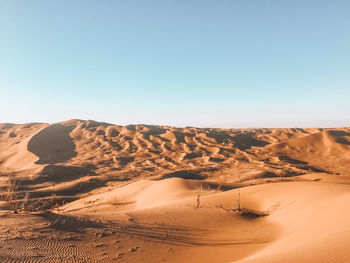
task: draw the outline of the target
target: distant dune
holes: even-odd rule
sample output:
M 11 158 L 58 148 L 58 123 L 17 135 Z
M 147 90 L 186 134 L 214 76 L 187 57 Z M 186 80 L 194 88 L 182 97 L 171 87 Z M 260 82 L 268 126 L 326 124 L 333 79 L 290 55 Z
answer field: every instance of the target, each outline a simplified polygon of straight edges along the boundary
M 307 129 L 243 129 L 179 128 L 167 126 L 141 125 L 121 126 L 93 121 L 71 120 L 50 125 L 44 123 L 18 124 L 0 124 L 0 167 L 2 192 L 6 189 L 6 174 L 11 173 L 19 186 L 18 198 L 24 198 L 25 194 L 33 198 L 47 198 L 53 194 L 65 204 L 50 211 L 56 215 L 66 216 L 103 223 L 111 234 L 91 238 L 87 236 L 79 237 L 86 243 L 74 241 L 77 247 L 76 262 L 115 262 L 155 262 L 160 261 L 179 262 L 347 262 L 350 258 L 350 165 L 350 128 L 326 129 L 313 128 Z M 16 250 L 8 254 L 5 241 L 0 241 L 0 259 L 23 259 L 27 257 Z M 43 253 L 48 262 L 56 262 L 50 253 Z M 5 212 L 8 208 L 5 202 L 0 202 L 1 209 Z M 21 240 L 12 236 L 14 244 L 21 245 Z M 95 253 L 86 248 L 87 244 L 95 246 Z

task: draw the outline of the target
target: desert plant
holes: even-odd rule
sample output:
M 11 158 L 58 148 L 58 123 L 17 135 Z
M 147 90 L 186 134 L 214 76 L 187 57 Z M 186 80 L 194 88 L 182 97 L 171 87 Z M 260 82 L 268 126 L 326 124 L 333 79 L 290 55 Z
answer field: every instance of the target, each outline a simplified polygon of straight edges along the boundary
M 33 212 L 37 212 L 44 211 L 61 206 L 63 202 L 57 197 L 55 193 L 52 193 L 51 196 L 42 198 L 30 198 L 30 195 L 28 191 L 25 196 L 23 200 L 18 200 L 18 211 Z
M 252 209 L 246 208 L 242 208 L 238 210 L 237 209 L 235 210 L 234 211 L 242 215 L 243 216 L 251 218 L 255 218 L 262 217 L 269 215 L 269 212 L 264 211 L 260 211 Z
M 201 193 L 203 189 L 202 185 L 200 185 L 200 186 L 197 190 L 197 199 L 196 208 L 200 208 L 200 201 Z
M 1 175 L 6 177 L 6 183 L 4 191 L 0 196 L 0 201 L 5 201 L 10 209 L 13 213 L 17 214 L 22 211 L 31 212 L 44 211 L 62 205 L 62 203 L 55 193 L 48 197 L 44 198 L 30 198 L 30 193 L 26 192 L 23 199 L 23 193 L 19 192 L 19 185 L 14 178 L 14 174 L 9 172 Z
M 225 175 L 221 176 L 218 176 L 216 179 L 217 184 L 218 186 L 217 191 L 220 191 L 224 183 L 225 184 L 227 181 L 227 176 Z
M 196 208 L 199 208 L 200 206 L 200 194 L 198 194 L 197 197 L 197 201 Z
M 26 192 L 25 196 L 22 203 L 22 209 L 23 209 L 28 206 L 30 200 L 30 196 L 29 192 Z
M 197 189 L 197 199 L 196 208 L 200 208 L 201 204 L 201 197 L 203 189 L 203 185 L 201 184 Z
M 236 208 L 233 209 L 233 211 L 242 215 L 243 216 L 251 218 L 256 218 L 265 216 L 269 215 L 269 212 L 265 211 L 260 211 L 252 209 L 246 208 L 247 207 L 242 207 L 241 202 L 241 197 L 240 190 L 238 190 L 237 204 Z
M 268 211 L 261 211 L 248 208 L 244 207 L 241 203 L 241 195 L 239 189 L 238 192 L 236 203 L 237 201 L 236 207 L 232 208 L 226 208 L 222 205 L 215 206 L 222 209 L 223 209 L 228 212 L 234 212 L 239 214 L 245 217 L 253 219 L 256 218 L 266 216 L 277 210 L 277 208 L 279 205 L 279 203 L 274 204 Z
M 34 212 L 37 211 L 45 211 L 54 208 L 56 208 L 61 205 L 60 204 L 59 200 L 54 192 L 53 194 L 52 192 L 51 196 L 45 198 L 33 199 L 30 200 L 22 210 Z
M 12 173 L 8 173 L 7 176 L 7 183 L 6 187 L 5 192 L 2 196 L 1 194 L 1 200 L 6 202 L 9 207 L 12 211 L 14 213 L 18 213 L 19 209 L 19 203 L 17 197 L 16 191 L 18 190 L 18 184 L 14 181 Z
M 240 190 L 238 190 L 237 206 L 236 210 L 237 209 L 239 212 L 241 209 L 241 205 L 240 194 Z

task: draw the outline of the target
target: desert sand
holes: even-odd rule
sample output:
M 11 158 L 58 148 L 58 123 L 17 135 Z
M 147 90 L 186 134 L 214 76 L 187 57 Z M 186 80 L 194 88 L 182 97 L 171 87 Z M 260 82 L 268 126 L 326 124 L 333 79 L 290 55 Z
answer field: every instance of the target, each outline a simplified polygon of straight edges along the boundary
M 0 262 L 238 262 L 242 263 L 263 262 L 306 262 L 350 262 L 350 128 L 270 129 L 225 129 L 139 125 L 120 126 L 102 122 L 79 120 L 71 120 L 54 124 L 37 123 L 21 124 L 0 124 L 0 221 Z M 14 213 L 7 200 L 9 179 L 13 184 L 12 201 L 18 205 L 18 212 Z

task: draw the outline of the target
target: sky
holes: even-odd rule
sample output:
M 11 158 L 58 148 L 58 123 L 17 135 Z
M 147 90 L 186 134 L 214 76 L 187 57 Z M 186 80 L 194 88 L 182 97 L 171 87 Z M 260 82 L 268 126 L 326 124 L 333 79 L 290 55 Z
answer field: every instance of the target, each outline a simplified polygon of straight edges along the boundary
M 0 0 L 0 122 L 22 123 L 31 122 L 46 122 L 51 123 L 72 119 L 90 119 L 118 124 L 150 124 L 182 126 L 237 128 L 278 127 L 331 127 L 350 126 L 350 1 L 344 0 L 192 0 L 143 0 L 137 1 L 113 0 Z

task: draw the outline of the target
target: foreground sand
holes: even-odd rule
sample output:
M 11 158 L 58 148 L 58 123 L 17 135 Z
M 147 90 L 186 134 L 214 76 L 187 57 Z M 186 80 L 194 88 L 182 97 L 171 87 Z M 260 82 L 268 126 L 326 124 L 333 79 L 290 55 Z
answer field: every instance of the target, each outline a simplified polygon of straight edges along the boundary
M 350 212 L 348 206 L 350 199 L 350 129 L 258 129 L 238 130 L 181 128 L 140 125 L 124 127 L 90 121 L 72 120 L 52 125 L 42 124 L 26 124 L 22 125 L 0 124 L 0 169 L 3 174 L 0 178 L 3 189 L 6 185 L 8 172 L 12 172 L 14 180 L 19 184 L 17 198 L 23 198 L 26 193 L 33 199 L 44 199 L 54 194 L 59 203 L 67 203 L 45 212 L 10 214 L 6 203 L 2 202 L 0 222 L 0 262 L 235 262 L 346 262 L 350 257 Z M 238 201 L 245 212 L 237 212 Z

